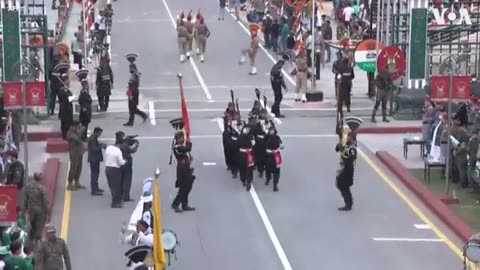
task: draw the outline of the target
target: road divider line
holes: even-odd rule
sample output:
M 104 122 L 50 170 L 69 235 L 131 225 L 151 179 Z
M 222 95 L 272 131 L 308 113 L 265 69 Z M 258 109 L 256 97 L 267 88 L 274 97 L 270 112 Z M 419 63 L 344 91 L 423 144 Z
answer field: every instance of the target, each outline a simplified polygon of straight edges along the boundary
M 449 248 L 455 254 L 463 261 L 463 251 L 451 240 L 426 216 L 400 188 L 395 184 L 393 180 L 388 177 L 374 162 L 367 154 L 360 149 L 358 149 L 358 153 L 375 172 L 379 175 L 383 182 L 389 186 L 407 205 L 425 224 L 429 225 L 432 230 Z M 469 263 L 471 269 L 478 269 L 473 263 Z
M 253 185 L 252 186 L 249 192 L 252 198 L 256 208 L 260 216 L 274 247 L 279 258 L 285 270 L 292 270 L 292 267 L 276 234 L 266 212 L 257 194 Z M 219 121 L 222 119 L 217 119 L 217 122 L 221 131 L 224 132 L 223 122 Z
M 189 59 L 189 61 L 199 82 L 206 96 L 209 101 L 213 99 L 210 92 L 195 62 L 191 56 Z M 177 26 L 176 21 L 166 1 L 167 0 L 162 0 L 169 17 L 174 28 L 175 30 Z
M 208 88 L 209 90 L 214 89 L 230 90 L 231 89 L 244 89 L 265 88 L 269 88 L 272 86 L 268 85 L 263 85 L 259 86 L 251 85 L 238 85 L 234 86 L 228 85 L 209 85 Z M 178 91 L 178 85 L 173 85 L 171 86 L 145 86 L 147 87 L 142 86 L 141 90 L 144 91 L 150 91 L 169 90 L 173 90 Z M 183 86 L 184 90 L 187 90 L 191 89 L 193 90 L 202 88 L 202 85 L 191 85 L 187 86 Z M 164 74 L 161 76 L 173 76 L 173 74 Z
M 155 126 L 156 125 L 155 110 L 154 102 L 153 101 L 149 101 L 148 104 L 148 108 L 150 121 L 151 125 Z
M 70 169 L 70 162 L 68 162 L 67 168 L 67 172 L 65 182 L 66 185 L 64 191 L 64 198 L 63 211 L 61 225 L 60 237 L 66 241 L 67 241 L 69 229 L 70 214 L 71 206 L 71 191 L 67 190 L 68 180 L 68 176 Z
M 432 228 L 427 224 L 414 224 L 414 226 L 416 229 L 429 230 Z
M 385 242 L 443 242 L 443 240 L 438 238 L 373 238 L 374 241 Z
M 203 162 L 202 165 L 205 166 L 216 166 L 217 165 L 216 162 Z

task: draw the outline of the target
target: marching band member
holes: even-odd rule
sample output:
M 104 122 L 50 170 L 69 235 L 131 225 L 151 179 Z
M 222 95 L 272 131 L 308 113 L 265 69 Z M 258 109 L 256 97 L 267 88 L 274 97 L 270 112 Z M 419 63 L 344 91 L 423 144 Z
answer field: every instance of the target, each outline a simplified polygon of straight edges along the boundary
M 299 53 L 296 58 L 295 62 L 296 68 L 296 94 L 295 101 L 298 102 L 300 101 L 304 103 L 307 101 L 306 97 L 307 83 L 308 79 L 307 72 L 308 72 L 307 57 L 305 47 L 301 45 Z
M 147 223 L 149 227 L 149 228 L 150 233 L 153 227 L 153 220 L 152 205 L 153 197 L 154 196 L 150 195 L 143 198 L 143 203 L 144 201 L 143 207 L 142 220 Z
M 255 144 L 253 149 L 255 162 L 255 166 L 259 175 L 259 177 L 263 177 L 263 172 L 265 171 L 266 163 L 265 165 L 266 159 L 265 136 L 268 132 L 268 128 L 271 126 L 271 122 L 267 119 L 268 113 L 266 109 L 262 108 L 259 112 L 258 116 L 258 120 L 253 130 L 253 133 L 255 137 Z
M 187 38 L 187 50 L 186 55 L 188 60 L 190 58 L 193 45 L 193 40 L 194 24 L 192 21 L 192 11 L 190 11 L 187 16 L 186 20 L 185 25 L 187 29 L 189 34 Z
M 240 174 L 240 179 L 245 187 L 246 186 L 247 191 L 250 191 L 253 179 L 254 160 L 253 151 L 252 147 L 256 144 L 254 138 L 252 135 L 251 129 L 248 125 L 244 125 L 241 130 L 241 133 L 238 138 L 239 152 L 238 162 Z
M 350 131 L 347 136 L 347 140 L 345 146 L 337 145 L 336 150 L 337 152 L 341 152 L 341 167 L 338 172 L 336 179 L 336 185 L 340 192 L 345 204 L 345 205 L 337 210 L 344 211 L 348 211 L 352 210 L 353 202 L 352 194 L 350 189 L 353 184 L 354 172 L 354 167 L 357 154 L 355 133 L 352 131 Z
M 204 56 L 206 48 L 207 42 L 208 37 L 210 36 L 210 32 L 204 20 L 204 17 L 199 14 L 198 16 L 197 14 L 197 20 L 198 20 L 195 25 L 195 29 L 194 34 L 196 40 L 197 48 L 197 52 L 200 56 L 200 60 L 203 64 L 204 60 Z
M 149 226 L 145 221 L 141 220 L 139 220 L 136 225 L 136 232 L 133 233 L 129 235 L 126 235 L 130 232 L 128 232 L 126 226 L 122 227 L 121 234 L 121 243 L 124 244 L 128 244 L 132 246 L 147 245 L 152 246 L 153 244 L 153 235 L 149 230 Z
M 176 131 L 175 135 L 173 148 L 172 150 L 174 154 L 177 161 L 176 182 L 175 187 L 179 189 L 176 197 L 172 203 L 172 208 L 178 213 L 185 211 L 194 211 L 196 208 L 189 206 L 189 202 L 188 197 L 191 191 L 195 177 L 193 174 L 193 168 L 191 168 L 192 155 L 191 157 L 192 144 L 189 138 L 187 138 L 184 130 L 183 129 L 183 122 L 179 122 L 175 124 L 176 126 Z
M 281 156 L 280 150 L 283 149 L 282 142 L 281 138 L 278 135 L 275 127 L 272 123 L 268 129 L 268 133 L 265 137 L 266 157 L 265 161 L 266 169 L 266 180 L 265 184 L 268 186 L 273 175 L 273 188 L 274 192 L 279 191 L 278 186 L 280 175 L 280 169 L 282 161 Z
M 249 48 L 242 51 L 242 55 L 240 60 L 240 64 L 243 64 L 246 60 L 246 55 L 248 55 L 250 62 L 251 70 L 249 74 L 252 75 L 256 75 L 257 72 L 255 64 L 255 60 L 256 56 L 259 46 L 259 39 L 257 35 L 258 31 L 261 27 L 257 24 L 250 24 L 250 28 L 251 40 L 249 46 Z
M 186 59 L 186 55 L 189 56 L 188 47 L 188 43 L 191 38 L 191 34 L 189 32 L 185 22 L 183 20 L 183 12 L 180 16 L 177 28 L 177 36 L 178 44 L 180 55 L 180 62 L 183 63 Z
M 76 74 L 77 77 L 81 82 L 82 89 L 81 90 L 78 98 L 78 102 L 80 107 L 79 120 L 80 124 L 84 127 L 82 135 L 82 140 L 86 140 L 87 136 L 89 123 L 91 122 L 92 116 L 92 100 L 91 96 L 89 92 L 89 83 L 87 78 L 88 74 L 88 70 L 79 70 Z

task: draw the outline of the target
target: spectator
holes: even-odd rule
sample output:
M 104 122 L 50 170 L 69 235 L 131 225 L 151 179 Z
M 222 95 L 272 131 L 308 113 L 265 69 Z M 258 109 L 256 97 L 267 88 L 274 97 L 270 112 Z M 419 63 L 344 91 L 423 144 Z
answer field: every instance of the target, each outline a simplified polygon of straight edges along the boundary
M 83 67 L 82 58 L 83 52 L 82 54 L 82 49 L 80 46 L 79 41 L 78 43 L 77 33 L 74 33 L 75 38 L 72 40 L 71 45 L 71 49 L 73 56 L 73 63 L 78 65 L 79 70 L 81 70 Z
M 6 261 L 5 263 L 6 258 L 10 253 L 8 249 L 8 246 L 4 246 L 0 247 L 0 270 L 7 270 L 10 268 L 7 268 Z
M 348 3 L 347 7 L 344 8 L 342 13 L 344 18 L 344 22 L 347 29 L 350 29 L 353 15 L 354 14 L 354 10 L 351 3 Z
M 107 34 L 107 26 L 106 19 L 104 15 L 104 11 L 102 10 L 101 10 L 95 21 L 95 30 L 98 31 L 98 40 L 100 44 L 104 44 L 104 40 Z
M 7 161 L 6 159 L 5 172 L 6 184 L 9 185 L 16 185 L 19 191 L 23 188 L 24 184 L 24 179 L 25 175 L 24 174 L 25 172 L 23 163 L 18 160 L 18 153 L 17 151 L 12 149 L 12 150 L 7 151 L 6 155 Z
M 7 255 L 5 259 L 5 261 L 6 265 L 10 266 L 14 269 L 23 270 L 33 270 L 33 267 L 29 268 L 25 259 L 21 256 L 23 252 L 22 247 L 22 242 L 20 241 L 15 241 L 10 244 L 10 249 L 11 255 Z
M 330 20 L 326 20 L 324 24 L 322 24 L 321 33 L 322 33 L 322 37 L 325 42 L 324 49 L 322 52 L 325 51 L 327 56 L 326 62 L 329 63 L 331 60 L 331 49 L 328 43 L 328 42 L 332 41 L 333 36 L 332 32 L 331 22 Z

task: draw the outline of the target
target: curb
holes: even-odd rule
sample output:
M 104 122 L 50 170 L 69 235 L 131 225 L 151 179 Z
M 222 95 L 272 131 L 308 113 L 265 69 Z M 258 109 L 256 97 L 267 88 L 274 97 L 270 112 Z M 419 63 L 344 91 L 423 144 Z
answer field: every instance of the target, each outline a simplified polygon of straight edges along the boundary
M 393 134 L 414 133 L 421 133 L 421 127 L 419 126 L 402 126 L 404 127 L 396 126 L 383 126 L 385 127 L 375 126 L 377 127 L 371 126 L 373 127 L 363 127 L 358 129 L 357 134 Z
M 411 175 L 407 168 L 402 165 L 396 158 L 386 151 L 377 151 L 376 154 L 377 158 L 414 194 L 461 240 L 465 242 L 470 238 L 473 233 L 472 229 L 454 213 L 434 194 L 426 187 L 422 184 L 420 180 Z
M 55 202 L 56 188 L 59 174 L 60 166 L 60 160 L 55 158 L 48 158 L 44 166 L 42 183 L 46 189 L 50 203 L 50 209 L 52 210 L 54 206 Z
M 37 132 L 30 132 L 26 133 L 28 134 L 27 138 L 29 142 L 34 142 L 45 141 L 49 138 L 61 138 L 61 132 L 51 131 L 41 131 Z M 24 140 L 24 136 L 22 132 L 21 139 L 23 142 Z

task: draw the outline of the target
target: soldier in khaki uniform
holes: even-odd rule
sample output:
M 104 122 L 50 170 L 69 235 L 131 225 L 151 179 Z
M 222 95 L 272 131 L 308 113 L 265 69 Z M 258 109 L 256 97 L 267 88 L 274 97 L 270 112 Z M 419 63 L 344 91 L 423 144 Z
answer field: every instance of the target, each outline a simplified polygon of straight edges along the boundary
M 254 24 L 250 24 L 251 41 L 250 42 L 249 48 L 242 51 L 242 56 L 240 60 L 240 64 L 242 64 L 246 61 L 246 57 L 247 53 L 250 61 L 251 70 L 249 74 L 252 75 L 256 75 L 257 73 L 255 62 L 256 55 L 259 47 L 259 39 L 257 35 L 258 31 L 261 27 L 257 24 L 253 23 Z
M 46 227 L 47 239 L 41 243 L 38 252 L 38 256 L 36 256 L 36 267 L 38 265 L 38 269 L 45 270 L 64 270 L 64 263 L 67 270 L 72 270 L 72 267 L 68 248 L 65 241 L 56 235 L 56 229 L 53 225 L 49 224 Z
M 307 83 L 308 79 L 307 77 L 308 67 L 305 46 L 301 45 L 299 53 L 296 58 L 295 62 L 296 68 L 296 86 L 295 91 L 296 95 L 295 100 L 297 102 L 302 101 L 304 104 L 307 100 L 306 97 Z
M 475 181 L 474 177 L 476 168 L 477 160 L 478 160 L 477 155 L 480 143 L 479 129 L 475 128 L 471 133 L 471 137 L 469 139 L 466 148 L 467 146 L 468 160 L 468 173 L 467 171 L 468 183 L 470 185 L 471 185 L 476 182 Z
M 183 62 L 182 63 L 186 60 L 186 56 L 188 49 L 188 41 L 191 36 L 183 20 L 184 15 L 182 13 L 179 18 L 177 28 L 177 35 L 178 43 L 180 54 L 180 62 Z
M 185 23 L 185 26 L 188 31 L 189 35 L 187 37 L 187 50 L 186 54 L 188 60 L 191 55 L 191 53 L 193 46 L 193 37 L 194 27 L 194 23 L 192 20 L 192 12 L 191 10 L 187 16 Z
M 50 207 L 50 203 L 48 199 L 48 195 L 44 186 L 40 182 L 42 179 L 42 175 L 38 173 L 35 173 L 32 179 L 29 180 L 26 185 L 24 191 L 25 194 L 24 207 L 23 207 L 28 215 L 28 219 L 30 224 L 30 230 L 28 233 L 29 239 L 34 242 L 41 240 L 43 231 L 44 225 L 46 221 L 50 215 L 49 211 Z
M 464 188 L 468 186 L 467 169 L 468 163 L 467 148 L 467 144 L 469 140 L 468 135 L 464 127 L 460 125 L 458 121 L 455 121 L 454 127 L 452 131 L 452 136 L 457 139 L 459 143 L 453 151 L 454 159 L 454 165 L 458 175 L 458 181 L 461 185 Z
M 206 48 L 206 43 L 209 36 L 210 36 L 210 32 L 204 20 L 203 15 L 202 17 L 201 15 L 196 23 L 194 32 L 195 34 L 195 38 L 197 42 L 197 52 L 200 56 L 200 61 L 204 63 L 204 56 Z

